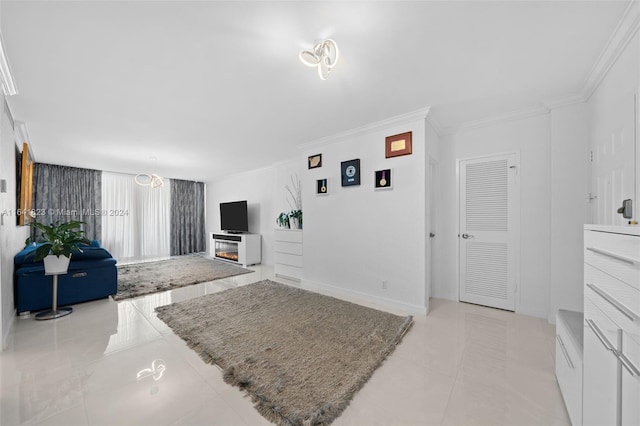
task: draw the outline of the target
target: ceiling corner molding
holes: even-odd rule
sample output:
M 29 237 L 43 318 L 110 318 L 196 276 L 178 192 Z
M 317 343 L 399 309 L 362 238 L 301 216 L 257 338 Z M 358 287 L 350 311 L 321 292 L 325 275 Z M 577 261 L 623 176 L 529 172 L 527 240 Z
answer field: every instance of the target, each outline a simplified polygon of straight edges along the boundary
M 640 27 L 640 2 L 636 0 L 631 0 L 625 12 L 591 70 L 586 80 L 583 90 L 583 97 L 588 100 L 599 85 L 615 62 L 625 49 Z
M 585 97 L 583 93 L 579 93 L 570 95 L 543 100 L 542 103 L 546 108 L 550 110 L 563 107 L 585 102 L 589 101 L 587 97 Z
M 443 136 L 445 133 L 445 129 L 439 121 L 435 116 L 433 112 L 427 115 L 427 121 L 432 127 L 438 136 Z
M 3 39 L 0 33 L 0 78 L 2 86 L 2 90 L 6 96 L 12 96 L 17 94 L 17 90 L 15 82 L 9 64 Z
M 451 135 L 465 131 L 489 126 L 505 122 L 538 116 L 541 115 L 549 114 L 550 110 L 544 106 L 533 106 L 530 108 L 523 109 L 482 119 L 465 122 L 455 126 L 448 127 L 444 129 L 444 135 Z
M 19 143 L 27 143 L 31 146 L 31 143 L 26 123 L 23 122 L 16 119 L 14 129 L 15 137 Z
M 304 149 L 329 144 L 345 138 L 358 136 L 363 134 L 388 128 L 394 126 L 413 121 L 427 119 L 431 106 L 424 108 L 372 123 L 330 136 L 301 144 L 299 148 Z

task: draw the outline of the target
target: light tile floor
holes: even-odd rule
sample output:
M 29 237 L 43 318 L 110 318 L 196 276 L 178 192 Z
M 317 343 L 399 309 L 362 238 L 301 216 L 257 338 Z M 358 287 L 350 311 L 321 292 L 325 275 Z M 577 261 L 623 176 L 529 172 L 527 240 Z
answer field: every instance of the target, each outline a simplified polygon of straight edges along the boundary
M 253 273 L 118 302 L 107 299 L 75 305 L 70 316 L 51 321 L 36 321 L 32 318 L 16 319 L 6 350 L 0 353 L 0 425 L 260 425 L 270 424 L 255 411 L 249 398 L 241 391 L 224 383 L 219 369 L 204 362 L 154 314 L 155 307 L 212 293 L 267 278 L 273 279 L 273 268 L 258 265 Z M 554 327 L 541 319 L 468 304 L 432 299 L 429 316 L 415 316 L 415 323 L 396 350 L 357 394 L 335 425 L 541 425 L 570 424 L 554 374 Z

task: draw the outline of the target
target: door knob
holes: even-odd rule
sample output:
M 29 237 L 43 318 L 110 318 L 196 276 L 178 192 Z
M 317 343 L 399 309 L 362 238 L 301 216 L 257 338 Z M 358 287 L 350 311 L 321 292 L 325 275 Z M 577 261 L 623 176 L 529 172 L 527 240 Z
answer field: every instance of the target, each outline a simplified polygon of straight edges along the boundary
M 464 233 L 463 235 L 462 233 L 462 238 L 467 239 L 472 238 L 475 236 Z

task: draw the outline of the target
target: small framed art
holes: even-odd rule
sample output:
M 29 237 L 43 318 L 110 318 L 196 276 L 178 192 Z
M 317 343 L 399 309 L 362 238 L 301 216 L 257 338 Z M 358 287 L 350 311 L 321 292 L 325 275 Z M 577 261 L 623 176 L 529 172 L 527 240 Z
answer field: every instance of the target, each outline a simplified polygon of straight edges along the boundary
M 412 154 L 412 131 L 392 136 L 386 137 L 385 142 L 385 157 L 387 158 Z
M 375 170 L 374 177 L 374 189 L 388 189 L 392 188 L 392 176 L 391 169 L 385 169 L 376 171 Z
M 328 188 L 327 181 L 328 181 L 325 177 L 324 179 L 320 179 L 316 181 L 316 194 L 319 195 L 328 195 Z
M 360 159 L 356 159 L 352 160 L 341 162 L 341 168 L 342 186 L 353 186 L 360 185 Z
M 308 157 L 308 169 L 312 169 L 322 167 L 322 154 L 317 154 Z

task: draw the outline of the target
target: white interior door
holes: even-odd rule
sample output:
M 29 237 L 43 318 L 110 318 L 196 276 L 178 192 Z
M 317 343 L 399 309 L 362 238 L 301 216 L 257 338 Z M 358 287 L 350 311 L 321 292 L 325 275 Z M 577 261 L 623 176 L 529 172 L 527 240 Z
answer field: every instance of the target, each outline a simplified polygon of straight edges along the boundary
M 519 250 L 519 160 L 517 154 L 513 153 L 459 161 L 459 269 L 460 300 L 507 310 L 515 311 L 515 297 Z
M 435 168 L 436 166 L 434 162 L 430 161 L 429 163 L 428 182 L 428 198 L 427 231 L 427 244 L 426 261 L 427 269 L 426 280 L 427 280 L 425 293 L 426 299 L 427 313 L 429 306 L 429 301 L 432 293 L 433 279 L 434 275 L 433 270 L 434 245 L 433 240 L 435 237 L 435 219 L 434 214 L 435 210 L 434 206 L 435 197 L 434 190 Z
M 633 199 L 633 218 L 639 217 L 636 213 L 639 206 L 634 198 L 636 190 L 635 169 L 636 150 L 635 131 L 635 119 L 634 115 L 636 102 L 634 94 L 630 93 L 611 101 L 611 108 L 614 113 L 610 114 L 606 120 L 596 123 L 592 135 L 592 180 L 591 184 L 592 208 L 592 221 L 597 224 L 616 225 L 625 224 L 629 221 L 617 213 L 617 209 L 622 206 L 622 201 L 626 199 Z

